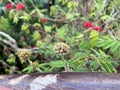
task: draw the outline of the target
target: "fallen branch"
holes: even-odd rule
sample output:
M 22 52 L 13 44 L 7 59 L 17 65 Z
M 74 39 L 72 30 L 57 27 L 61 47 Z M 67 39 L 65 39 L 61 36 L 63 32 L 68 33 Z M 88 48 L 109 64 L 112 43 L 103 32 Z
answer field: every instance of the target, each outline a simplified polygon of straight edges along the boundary
M 119 90 L 120 88 L 120 76 L 116 74 L 111 74 L 95 73 L 89 73 L 91 72 L 85 73 L 76 73 L 70 72 L 68 73 L 55 73 L 33 74 L 17 75 L 6 75 L 0 76 L 0 87 L 8 88 L 12 90 Z

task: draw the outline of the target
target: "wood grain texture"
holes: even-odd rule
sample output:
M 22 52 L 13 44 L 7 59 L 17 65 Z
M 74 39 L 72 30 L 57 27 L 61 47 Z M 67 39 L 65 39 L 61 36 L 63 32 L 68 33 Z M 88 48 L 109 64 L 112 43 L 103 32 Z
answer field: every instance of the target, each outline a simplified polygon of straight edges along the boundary
M 89 73 L 91 72 L 83 73 L 75 73 L 72 72 L 68 73 L 46 73 L 36 74 L 32 74 L 10 75 L 4 75 L 0 76 L 0 88 L 3 87 L 9 88 L 13 90 L 120 90 L 120 75 L 118 74 L 112 74 L 96 73 Z

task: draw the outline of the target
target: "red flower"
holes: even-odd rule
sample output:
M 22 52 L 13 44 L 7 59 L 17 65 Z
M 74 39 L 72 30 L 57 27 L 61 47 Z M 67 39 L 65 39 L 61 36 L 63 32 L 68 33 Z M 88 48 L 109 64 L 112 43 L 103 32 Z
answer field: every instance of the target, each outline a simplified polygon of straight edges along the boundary
M 7 10 L 11 10 L 13 6 L 11 3 L 7 3 L 9 4 L 6 4 L 6 8 Z
M 47 21 L 44 17 L 42 20 L 42 23 L 46 23 Z
M 102 31 L 102 28 L 98 26 L 97 26 L 93 28 L 94 30 L 98 31 Z
M 17 4 L 16 8 L 17 10 L 21 10 L 25 8 L 24 4 L 20 3 L 21 4 Z
M 87 20 L 84 24 L 84 27 L 87 28 L 91 28 L 93 26 L 92 22 L 88 21 Z

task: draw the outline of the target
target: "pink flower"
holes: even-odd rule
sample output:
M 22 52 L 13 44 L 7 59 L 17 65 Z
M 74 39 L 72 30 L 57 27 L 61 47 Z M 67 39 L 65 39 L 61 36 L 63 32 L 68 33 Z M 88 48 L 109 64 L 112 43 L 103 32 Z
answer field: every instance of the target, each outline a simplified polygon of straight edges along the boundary
M 13 6 L 11 3 L 7 3 L 9 4 L 6 4 L 6 8 L 7 10 L 11 10 Z
M 21 10 L 25 8 L 24 4 L 20 3 L 21 4 L 17 4 L 16 8 L 17 10 Z
M 94 26 L 93 25 L 92 22 L 88 21 L 87 20 L 84 24 L 85 29 L 86 28 L 90 28 Z
M 47 21 L 44 17 L 42 20 L 42 23 L 46 23 Z
M 99 26 L 93 27 L 93 29 L 97 31 L 102 31 L 102 28 Z

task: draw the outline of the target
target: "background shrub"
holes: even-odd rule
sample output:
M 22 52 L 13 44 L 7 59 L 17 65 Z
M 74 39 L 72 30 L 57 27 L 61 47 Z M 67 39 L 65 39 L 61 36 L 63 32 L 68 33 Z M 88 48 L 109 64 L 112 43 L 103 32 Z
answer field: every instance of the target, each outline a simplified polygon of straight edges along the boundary
M 109 1 L 105 0 L 2 0 L 0 4 L 0 54 L 0 59 L 1 65 L 0 70 L 0 74 L 22 73 L 41 72 L 84 72 L 88 71 L 95 72 L 104 72 L 115 73 L 119 72 L 120 46 L 119 40 L 120 40 L 119 22 L 120 14 L 119 10 L 120 8 L 120 0 L 113 0 Z

